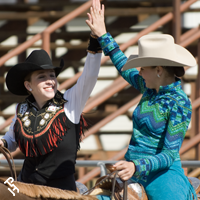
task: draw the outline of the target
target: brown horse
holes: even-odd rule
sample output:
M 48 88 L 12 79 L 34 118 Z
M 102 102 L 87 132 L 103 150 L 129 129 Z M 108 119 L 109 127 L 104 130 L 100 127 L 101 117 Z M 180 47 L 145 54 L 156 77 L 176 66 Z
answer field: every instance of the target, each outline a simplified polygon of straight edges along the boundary
M 67 200 L 96 200 L 98 199 L 94 196 L 88 195 L 82 195 L 76 192 L 72 191 L 63 190 L 55 188 L 45 186 L 41 186 L 32 184 L 27 184 L 15 181 L 11 183 L 14 185 L 19 189 L 19 194 L 16 190 L 12 191 L 15 193 L 14 194 L 9 191 L 14 189 L 7 184 L 4 184 L 5 180 L 6 179 L 0 179 L 0 199 L 3 200 L 60 200 L 58 199 Z

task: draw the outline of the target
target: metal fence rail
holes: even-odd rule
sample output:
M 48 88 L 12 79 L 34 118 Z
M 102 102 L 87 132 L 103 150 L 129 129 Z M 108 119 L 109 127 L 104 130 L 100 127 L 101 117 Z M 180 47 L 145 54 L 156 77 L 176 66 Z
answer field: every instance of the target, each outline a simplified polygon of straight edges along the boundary
M 98 167 L 99 165 L 101 172 L 101 176 L 103 176 L 107 174 L 105 164 L 107 163 L 114 164 L 118 161 L 108 160 L 89 160 L 85 161 L 77 160 L 76 163 L 76 167 Z M 196 168 L 200 167 L 200 161 L 195 160 L 193 161 L 181 161 L 182 167 L 185 168 Z M 18 169 L 22 167 L 24 160 L 25 159 L 14 159 L 14 162 L 17 169 L 18 167 Z M 4 169 L 9 167 L 7 160 L 1 159 L 0 160 L 0 168 Z

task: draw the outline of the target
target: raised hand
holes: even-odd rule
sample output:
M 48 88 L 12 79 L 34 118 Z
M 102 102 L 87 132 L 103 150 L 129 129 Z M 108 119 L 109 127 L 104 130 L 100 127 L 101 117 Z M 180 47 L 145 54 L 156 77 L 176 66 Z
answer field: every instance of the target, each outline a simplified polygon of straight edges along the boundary
M 93 3 L 91 8 L 90 9 L 90 13 L 87 13 L 88 17 L 88 20 L 86 20 L 87 25 L 89 26 L 93 34 L 99 37 L 103 35 L 107 32 L 106 29 L 104 19 L 104 5 L 101 6 L 100 1 L 101 0 L 93 0 Z

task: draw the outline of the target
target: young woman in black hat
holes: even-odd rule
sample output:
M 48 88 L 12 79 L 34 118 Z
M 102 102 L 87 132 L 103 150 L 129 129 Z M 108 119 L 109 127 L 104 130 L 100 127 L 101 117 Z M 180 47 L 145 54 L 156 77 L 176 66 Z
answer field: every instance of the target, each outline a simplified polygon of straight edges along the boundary
M 30 183 L 55 187 L 62 189 L 72 190 L 76 191 L 74 175 L 75 169 L 75 162 L 82 133 L 82 129 L 84 122 L 81 114 L 86 102 L 90 95 L 96 83 L 101 61 L 101 49 L 95 37 L 91 34 L 87 57 L 82 75 L 74 86 L 68 90 L 63 94 L 57 90 L 57 80 L 56 78 L 61 71 L 64 64 L 61 59 L 60 67 L 54 67 L 48 54 L 43 50 L 36 50 L 32 52 L 24 62 L 16 65 L 9 70 L 6 79 L 7 89 L 14 94 L 19 95 L 29 95 L 24 102 L 19 103 L 16 108 L 16 114 L 11 125 L 9 130 L 0 142 L 0 145 L 6 147 L 11 151 L 15 151 L 18 146 L 25 156 L 25 160 L 21 171 L 18 180 L 26 183 Z

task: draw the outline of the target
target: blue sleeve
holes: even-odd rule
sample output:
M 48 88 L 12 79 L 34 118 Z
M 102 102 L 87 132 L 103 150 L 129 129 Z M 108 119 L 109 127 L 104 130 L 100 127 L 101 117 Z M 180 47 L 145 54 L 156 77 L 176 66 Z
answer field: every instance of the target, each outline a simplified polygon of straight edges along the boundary
M 189 99 L 187 102 L 183 99 L 179 102 L 176 101 L 178 100 L 172 99 L 171 103 L 168 105 L 172 107 L 171 108 L 170 110 L 167 114 L 168 119 L 168 123 L 166 131 L 164 138 L 164 144 L 162 150 L 157 154 L 153 156 L 146 158 L 142 159 L 134 160 L 133 161 L 136 167 L 136 171 L 134 175 L 134 177 L 135 177 L 144 181 L 145 181 L 146 177 L 147 176 L 152 172 L 153 172 L 169 168 L 173 163 L 176 159 L 180 160 L 179 152 L 191 119 L 192 108 Z
M 143 79 L 139 74 L 138 70 L 134 68 L 125 71 L 121 71 L 122 67 L 124 66 L 127 61 L 127 58 L 121 50 L 120 50 L 118 45 L 109 33 L 107 33 L 102 36 L 98 38 L 99 44 L 100 44 L 105 55 L 106 56 L 110 56 L 110 58 L 112 61 L 114 65 L 122 77 L 131 85 L 142 93 L 146 90 L 146 87 Z

